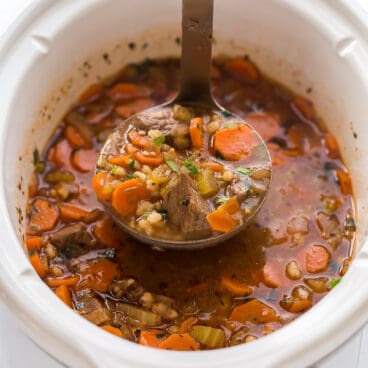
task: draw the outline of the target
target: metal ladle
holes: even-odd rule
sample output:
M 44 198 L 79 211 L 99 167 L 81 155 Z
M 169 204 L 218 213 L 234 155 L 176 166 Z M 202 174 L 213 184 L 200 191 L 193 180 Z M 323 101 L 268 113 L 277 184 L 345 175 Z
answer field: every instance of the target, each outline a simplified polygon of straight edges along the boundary
M 188 106 L 200 106 L 219 111 L 229 113 L 215 101 L 212 95 L 210 82 L 211 66 L 213 18 L 213 0 L 182 0 L 182 40 L 180 86 L 178 96 L 172 101 L 148 110 L 150 111 L 170 107 L 176 104 Z M 134 229 L 122 221 L 118 214 L 114 211 L 112 207 L 104 203 L 106 211 L 110 214 L 116 223 L 132 236 L 142 242 L 161 249 L 183 249 L 192 250 L 210 247 L 224 241 L 233 236 L 246 226 L 263 204 L 264 198 L 247 219 L 239 226 L 230 232 L 207 238 L 195 240 L 176 241 L 158 238 L 153 238 L 146 234 Z M 264 148 L 265 152 L 263 164 L 271 169 L 271 163 L 269 153 L 263 141 L 254 128 L 238 116 L 231 114 L 238 121 L 249 126 L 259 139 L 259 146 Z M 111 135 L 100 152 L 100 156 L 108 154 L 111 147 Z M 130 124 L 139 114 L 144 114 L 148 109 L 125 120 L 117 129 Z

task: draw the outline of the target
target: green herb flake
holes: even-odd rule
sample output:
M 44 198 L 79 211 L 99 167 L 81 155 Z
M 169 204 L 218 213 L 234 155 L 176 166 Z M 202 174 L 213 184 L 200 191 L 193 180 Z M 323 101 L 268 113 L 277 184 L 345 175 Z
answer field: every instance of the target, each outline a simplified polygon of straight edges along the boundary
M 39 152 L 37 148 L 35 148 L 33 152 L 33 165 L 36 166 L 37 166 L 38 162 L 39 164 L 40 158 Z
M 136 176 L 132 174 L 128 174 L 127 177 L 127 179 L 132 179 L 136 178 Z
M 215 203 L 216 205 L 220 205 L 228 201 L 230 199 L 226 196 L 220 196 L 215 199 Z
M 128 165 L 129 169 L 133 170 L 134 169 L 135 161 L 134 159 L 131 159 Z
M 140 219 L 147 219 L 151 212 L 147 211 L 148 212 L 142 213 L 144 214 L 140 216 Z
M 166 163 L 173 172 L 177 173 L 179 172 L 179 168 L 178 167 L 169 157 L 165 155 L 164 158 Z
M 342 278 L 338 278 L 330 280 L 329 284 L 330 288 L 333 288 L 340 283 L 341 279 Z
M 39 231 L 42 229 L 40 227 L 33 225 L 31 225 L 30 228 L 32 231 Z
M 167 337 L 167 333 L 165 332 L 161 333 L 156 335 L 156 337 L 159 339 L 163 339 L 166 335 Z
M 233 128 L 237 126 L 237 124 L 233 122 L 227 122 L 223 124 L 224 128 L 228 129 Z
M 237 167 L 236 170 L 237 173 L 245 176 L 249 176 L 251 174 L 251 170 L 243 167 Z
M 114 174 L 115 174 L 116 171 L 118 167 L 115 165 L 111 165 L 111 173 Z
M 223 109 L 222 111 L 221 109 L 221 114 L 225 117 L 231 117 L 232 115 L 233 114 L 229 111 L 225 109 Z
M 161 147 L 162 145 L 165 141 L 165 136 L 163 135 L 161 135 L 153 139 L 155 145 L 158 147 Z
M 190 174 L 194 175 L 195 176 L 199 174 L 200 170 L 194 163 L 194 158 L 189 158 L 191 159 L 186 159 L 183 164 L 182 168 L 190 172 Z

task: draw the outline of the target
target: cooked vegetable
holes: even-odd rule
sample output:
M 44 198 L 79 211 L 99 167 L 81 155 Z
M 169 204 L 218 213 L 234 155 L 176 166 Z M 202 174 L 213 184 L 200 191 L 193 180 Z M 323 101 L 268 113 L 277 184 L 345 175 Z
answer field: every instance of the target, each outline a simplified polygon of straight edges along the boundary
M 190 336 L 202 344 L 209 348 L 222 348 L 225 344 L 225 335 L 224 331 L 220 329 L 202 325 L 195 325 L 190 330 Z
M 159 347 L 159 345 L 163 338 L 167 336 L 167 334 L 161 330 L 155 329 L 151 329 L 153 330 L 148 330 L 140 332 L 139 341 L 138 339 L 139 344 L 152 347 Z
M 42 279 L 46 274 L 45 270 L 41 261 L 41 259 L 38 253 L 36 252 L 30 256 L 30 261 L 35 270 Z
M 45 177 L 45 181 L 49 183 L 57 183 L 62 182 L 69 183 L 74 182 L 75 178 L 75 177 L 71 172 L 64 170 L 56 170 L 54 171 L 48 172 Z
M 55 207 L 52 203 L 47 200 L 41 199 L 36 199 L 32 206 L 30 215 L 30 219 L 28 225 L 27 233 L 30 235 L 34 235 L 38 234 L 43 231 L 48 231 L 53 229 L 58 221 L 59 215 Z
M 104 172 L 99 172 L 93 177 L 92 182 L 92 186 L 98 198 L 99 199 L 103 201 L 105 200 L 109 200 L 112 196 L 112 195 L 114 188 L 108 180 L 108 174 Z
M 68 204 L 61 204 L 58 206 L 60 213 L 60 214 L 63 220 L 70 221 L 77 221 L 85 219 L 88 216 L 89 212 L 81 208 Z
M 131 168 L 131 166 L 134 166 L 134 160 L 132 160 L 132 155 L 128 154 L 118 155 L 120 156 L 111 157 L 109 160 L 109 162 L 113 165 L 122 166 L 120 167 L 129 168 L 127 167 Z M 133 161 L 133 165 L 131 164 Z
M 228 201 L 221 205 L 214 211 L 207 215 L 207 220 L 211 227 L 215 231 L 224 232 L 228 232 L 232 230 L 240 224 L 241 218 L 241 212 L 236 196 L 234 196 L 228 200 Z
M 294 98 L 292 102 L 292 106 L 301 116 L 307 120 L 312 120 L 315 118 L 315 114 L 314 107 L 312 102 L 304 98 L 304 97 L 299 96 Z
M 73 306 L 70 292 L 69 288 L 65 285 L 61 285 L 57 287 L 54 292 L 63 302 L 71 308 Z
M 252 289 L 246 284 L 238 282 L 227 277 L 222 277 L 221 280 L 221 286 L 226 290 L 232 294 L 236 296 L 246 296 L 251 294 L 252 293 Z
M 77 284 L 80 279 L 79 276 L 70 276 L 72 277 L 53 278 L 48 278 L 47 280 L 47 284 L 51 287 L 58 287 L 63 285 L 66 286 L 73 286 Z
M 93 149 L 88 150 L 84 149 L 79 149 L 72 153 L 71 159 L 72 163 L 78 171 L 83 172 L 89 172 L 94 170 L 97 156 L 96 151 Z
M 257 138 L 253 134 L 252 130 L 248 126 L 241 124 L 237 126 L 232 128 L 227 128 L 217 131 L 214 135 L 214 140 L 213 147 L 215 151 L 223 158 L 227 160 L 234 161 L 238 161 L 245 158 L 250 154 L 251 150 L 254 146 L 258 144 Z
M 163 153 L 159 153 L 152 155 L 146 155 L 142 152 L 139 151 L 135 153 L 134 156 L 140 163 L 155 167 L 158 166 L 164 162 L 164 157 Z
M 108 325 L 104 325 L 106 326 L 101 326 L 102 329 L 118 337 L 122 338 L 123 336 L 122 332 L 118 328 Z
M 254 83 L 258 81 L 259 77 L 259 73 L 255 65 L 246 58 L 242 58 L 238 57 L 229 60 L 225 63 L 224 67 L 227 72 L 231 73 L 234 77 L 246 82 L 250 83 Z
M 173 116 L 174 118 L 179 120 L 184 121 L 191 119 L 191 115 L 190 111 L 186 108 L 180 105 L 176 104 L 173 108 Z
M 27 237 L 26 240 L 26 245 L 28 250 L 31 251 L 35 250 L 39 250 L 42 248 L 43 244 L 43 240 L 41 236 L 38 236 L 34 237 Z
M 208 198 L 213 196 L 217 194 L 219 190 L 219 187 L 212 171 L 213 170 L 207 169 L 205 169 L 200 172 L 199 171 L 197 182 L 198 180 L 198 190 L 202 197 Z
M 118 303 L 117 305 L 117 309 L 125 313 L 130 317 L 139 321 L 144 326 L 157 326 L 161 324 L 161 317 L 157 314 L 153 312 L 135 306 L 130 304 L 122 303 Z
M 179 172 L 179 168 L 178 167 L 173 161 L 171 158 L 165 155 L 164 158 L 166 163 L 170 168 L 173 172 Z
M 330 255 L 326 248 L 322 246 L 318 245 L 314 245 L 307 248 L 305 259 L 306 265 L 306 270 L 310 273 L 317 273 L 323 271 L 328 268 L 328 263 L 330 259 Z
M 199 350 L 200 346 L 199 345 L 192 337 L 187 334 L 173 334 L 168 337 L 157 346 L 161 349 L 173 350 L 184 351 L 190 351 Z
M 191 119 L 190 124 L 190 134 L 193 147 L 198 148 L 203 148 L 204 143 L 203 138 L 203 118 L 200 117 Z
M 340 185 L 342 193 L 345 195 L 351 195 L 352 193 L 352 185 L 350 177 L 348 173 L 340 169 L 337 169 L 336 172 L 337 177 L 339 185 Z
M 234 308 L 230 316 L 230 320 L 237 321 L 241 323 L 245 323 L 248 322 L 256 324 L 260 324 L 272 322 L 277 322 L 281 319 L 272 308 L 256 299 L 250 301 L 240 305 Z

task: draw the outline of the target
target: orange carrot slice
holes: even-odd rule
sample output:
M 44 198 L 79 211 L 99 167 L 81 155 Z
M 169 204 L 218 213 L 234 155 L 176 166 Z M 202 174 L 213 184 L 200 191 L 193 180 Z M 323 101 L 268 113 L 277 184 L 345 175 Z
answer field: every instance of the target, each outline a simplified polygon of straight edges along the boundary
M 126 168 L 128 168 L 129 164 L 130 163 L 132 159 L 132 155 L 128 154 L 123 154 L 125 155 L 121 155 L 113 157 L 110 158 L 109 161 L 112 165 L 120 166 Z
M 110 325 L 104 325 L 106 326 L 101 326 L 102 329 L 112 334 L 113 334 L 118 337 L 122 338 L 123 336 L 121 330 Z
M 329 134 L 325 134 L 327 135 L 324 138 L 324 142 L 328 152 L 328 156 L 331 158 L 337 158 L 341 155 L 340 154 L 338 143 L 336 139 L 333 135 Z
M 73 151 L 72 158 L 71 156 L 73 166 L 79 171 L 82 172 L 90 172 L 94 170 L 96 161 L 97 153 L 95 149 L 79 149 L 74 152 Z
M 214 211 L 207 215 L 207 220 L 213 230 L 225 233 L 231 231 L 240 224 L 241 216 L 241 212 L 239 204 L 235 195 L 228 200 L 228 201 L 221 205 Z
M 203 138 L 203 118 L 199 117 L 195 117 L 197 118 L 192 118 L 190 122 L 190 129 L 189 127 L 192 144 L 194 148 L 203 148 L 204 143 Z
M 160 343 L 159 343 L 158 347 L 161 349 L 173 350 L 182 351 L 188 351 L 199 350 L 200 346 L 198 342 L 192 338 L 189 334 L 172 334 L 166 339 Z
M 298 96 L 293 99 L 291 105 L 293 109 L 299 116 L 299 117 L 303 118 L 307 120 L 313 120 L 315 117 L 315 112 L 314 107 L 312 102 L 305 98 L 300 96 Z
M 95 175 L 94 176 L 92 180 L 92 187 L 94 190 L 99 200 L 104 201 L 110 200 L 113 190 L 109 187 L 108 182 L 108 174 L 104 172 L 100 172 Z
M 90 86 L 83 92 L 79 98 L 79 103 L 81 104 L 85 104 L 91 102 L 96 99 L 102 94 L 103 90 L 103 85 L 98 83 Z
M 35 270 L 41 278 L 45 277 L 46 273 L 42 264 L 39 254 L 37 252 L 30 256 L 30 261 Z
M 38 199 L 33 203 L 31 212 L 30 219 L 27 230 L 27 234 L 32 235 L 36 235 L 40 233 L 40 232 L 52 230 L 55 226 L 58 220 L 59 216 L 58 212 L 56 209 L 56 207 L 47 200 L 43 199 Z
M 106 218 L 96 223 L 93 229 L 93 233 L 98 240 L 104 245 L 115 249 L 120 247 L 121 241 L 123 235 L 121 231 L 114 223 L 110 218 Z
M 221 286 L 226 290 L 232 294 L 236 296 L 243 296 L 250 295 L 252 292 L 252 288 L 245 284 L 240 283 L 231 279 L 227 277 L 222 277 L 221 280 Z
M 78 283 L 79 279 L 80 279 L 79 276 L 71 276 L 67 277 L 49 278 L 48 277 L 46 281 L 49 286 L 52 287 L 58 287 L 62 285 L 69 286 L 73 286 Z
M 43 244 L 43 240 L 41 236 L 36 236 L 38 237 L 27 237 L 26 240 L 26 245 L 28 250 L 30 251 L 35 250 L 39 250 L 41 249 Z
M 138 160 L 140 163 L 148 165 L 154 167 L 156 167 L 160 165 L 164 162 L 164 156 L 162 152 L 158 153 L 153 156 L 150 155 L 150 156 L 145 155 L 141 152 L 139 151 L 134 154 L 134 158 Z
M 152 329 L 154 330 L 148 330 L 142 331 L 140 335 L 138 340 L 139 344 L 152 347 L 158 347 L 160 343 L 161 341 L 162 343 L 162 338 L 156 337 L 161 335 L 165 336 L 165 331 L 157 329 Z
M 60 214 L 62 219 L 68 221 L 79 221 L 84 219 L 89 213 L 89 211 L 87 211 L 78 207 L 68 204 L 59 204 L 58 209 L 59 207 Z
M 337 169 L 336 172 L 337 178 L 343 195 L 351 195 L 352 193 L 352 186 L 351 179 L 348 173 L 340 169 Z
M 240 125 L 231 128 L 227 128 L 217 131 L 214 135 L 214 140 L 213 147 L 216 153 L 219 153 L 224 159 L 232 161 L 237 161 L 246 158 L 250 153 L 252 148 L 258 144 L 259 144 L 257 137 L 253 133 L 253 132 L 248 126 L 244 125 Z
M 306 252 L 305 259 L 306 268 L 307 272 L 312 273 L 316 273 L 321 272 L 327 269 L 330 258 L 330 254 L 326 248 L 320 245 L 313 245 L 308 248 Z
M 267 305 L 256 299 L 250 301 L 235 307 L 232 312 L 230 316 L 230 320 L 235 321 L 242 323 L 251 322 L 249 323 L 260 324 L 274 322 L 278 322 L 280 319 L 274 310 L 274 309 Z
M 72 303 L 71 296 L 69 288 L 65 285 L 59 285 L 54 291 L 57 296 L 67 305 L 70 307 L 72 307 Z
M 144 183 L 137 179 L 130 179 L 119 184 L 114 191 L 112 197 L 112 206 L 119 214 L 123 216 L 127 216 L 135 213 L 137 209 L 138 203 L 140 200 L 149 199 L 150 197 L 148 192 Z
M 258 70 L 254 64 L 245 58 L 238 57 L 228 60 L 224 65 L 224 69 L 233 76 L 245 82 L 252 83 L 257 82 L 259 78 L 259 74 Z

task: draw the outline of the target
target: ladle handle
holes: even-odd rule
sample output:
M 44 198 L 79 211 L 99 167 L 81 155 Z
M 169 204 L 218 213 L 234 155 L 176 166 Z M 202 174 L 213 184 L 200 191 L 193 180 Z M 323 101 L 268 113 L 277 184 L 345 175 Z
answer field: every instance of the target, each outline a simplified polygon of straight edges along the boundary
M 180 89 L 176 102 L 194 102 L 204 103 L 210 105 L 216 105 L 211 94 L 210 81 L 211 67 L 212 45 L 213 13 L 213 0 L 182 0 L 182 29 L 181 72 Z

